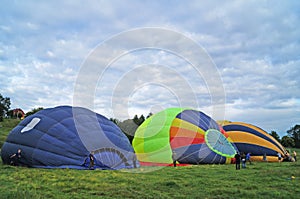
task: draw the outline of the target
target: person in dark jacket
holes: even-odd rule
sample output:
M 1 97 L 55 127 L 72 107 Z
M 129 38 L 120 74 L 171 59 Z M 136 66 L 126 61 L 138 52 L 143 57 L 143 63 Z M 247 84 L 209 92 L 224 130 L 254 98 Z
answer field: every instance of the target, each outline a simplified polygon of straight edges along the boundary
M 14 154 L 10 156 L 10 161 L 11 159 L 10 164 L 14 166 L 19 166 L 21 157 L 22 157 L 21 152 L 22 152 L 21 149 L 17 149 L 19 150 Z
M 90 153 L 86 159 L 85 160 L 83 165 L 86 167 L 87 167 L 91 170 L 94 170 L 95 168 L 95 158 L 93 154 L 94 153 Z
M 93 154 L 91 152 L 89 155 L 89 161 L 90 159 L 89 165 L 89 169 L 94 170 L 95 162 L 95 158 Z
M 173 166 L 176 167 L 177 157 L 177 155 L 175 151 L 172 151 L 172 156 Z
M 240 152 L 237 152 L 234 157 L 235 157 L 236 169 L 237 170 L 241 169 L 240 168 L 240 165 L 241 157 L 239 153 Z

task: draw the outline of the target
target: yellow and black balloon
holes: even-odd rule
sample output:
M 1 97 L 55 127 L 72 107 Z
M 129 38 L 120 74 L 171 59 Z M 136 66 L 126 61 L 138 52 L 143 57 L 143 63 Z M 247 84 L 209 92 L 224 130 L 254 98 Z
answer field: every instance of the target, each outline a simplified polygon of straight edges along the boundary
M 226 121 L 224 122 L 220 122 L 227 134 L 231 138 L 235 145 L 241 153 L 251 153 L 251 160 L 255 161 L 259 161 L 278 162 L 278 153 L 282 154 L 281 155 L 281 162 L 285 156 L 287 152 L 285 149 L 276 139 L 260 128 L 251 124 L 246 123 L 242 122 L 232 122 Z

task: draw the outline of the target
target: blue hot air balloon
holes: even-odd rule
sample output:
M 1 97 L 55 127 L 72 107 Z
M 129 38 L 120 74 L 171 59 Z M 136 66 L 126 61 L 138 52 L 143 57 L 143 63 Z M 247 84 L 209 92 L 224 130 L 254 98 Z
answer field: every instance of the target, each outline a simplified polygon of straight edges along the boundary
M 86 169 L 90 168 L 109 169 L 118 169 L 139 167 L 139 163 L 136 160 L 133 148 L 124 133 L 112 122 L 103 116 L 85 108 L 66 106 L 61 106 L 53 108 L 45 109 L 27 117 L 11 131 L 1 149 L 1 157 L 4 164 L 9 164 L 13 161 L 12 157 L 20 148 L 21 152 L 21 157 L 17 159 L 19 165 L 41 168 L 63 168 Z

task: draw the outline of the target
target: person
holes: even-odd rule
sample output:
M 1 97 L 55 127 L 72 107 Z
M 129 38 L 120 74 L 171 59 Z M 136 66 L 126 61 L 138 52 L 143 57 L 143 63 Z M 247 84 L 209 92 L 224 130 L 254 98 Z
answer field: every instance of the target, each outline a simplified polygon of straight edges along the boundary
M 177 157 L 177 155 L 175 151 L 173 149 L 172 154 L 172 156 L 173 166 L 176 167 Z
M 267 161 L 267 157 L 265 152 L 263 155 L 263 161 Z
M 293 151 L 294 160 L 296 163 L 297 159 L 297 155 L 296 151 Z
M 134 168 L 137 168 L 137 163 L 136 165 L 137 158 L 135 153 L 133 153 L 133 162 Z
M 93 154 L 92 153 L 90 154 L 89 155 L 90 160 L 89 169 L 94 170 L 95 163 L 95 159 Z
M 286 152 L 284 157 L 283 160 L 283 161 L 287 161 L 291 162 L 292 161 L 292 157 L 289 152 Z
M 242 164 L 242 168 L 246 168 L 246 156 L 244 152 L 242 152 L 241 155 Z
M 281 161 L 281 159 L 282 157 L 280 152 L 277 153 L 278 159 L 279 164 Z
M 248 152 L 246 156 L 246 163 L 248 161 L 250 165 L 252 164 L 251 159 L 251 152 Z
M 85 158 L 84 165 L 87 167 L 88 166 L 90 170 L 94 170 L 95 162 L 95 158 L 91 152 L 86 159 Z
M 10 161 L 11 159 L 10 164 L 14 166 L 19 166 L 21 157 L 22 157 L 21 152 L 22 154 L 22 150 L 19 148 L 16 153 L 10 156 Z
M 240 168 L 240 163 L 241 157 L 239 153 L 240 152 L 237 152 L 234 157 L 235 157 L 236 169 L 237 170 L 241 169 Z

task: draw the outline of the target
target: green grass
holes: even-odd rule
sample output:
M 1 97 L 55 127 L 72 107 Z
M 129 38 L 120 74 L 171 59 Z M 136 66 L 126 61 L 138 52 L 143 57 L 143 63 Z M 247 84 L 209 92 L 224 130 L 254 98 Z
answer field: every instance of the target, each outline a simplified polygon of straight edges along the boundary
M 6 139 L 6 138 L 9 133 L 20 121 L 19 119 L 4 119 L 3 122 L 0 122 L 0 148 L 1 148 Z
M 19 167 L 15 167 L 4 165 L 0 165 L 0 188 L 1 198 L 97 198 L 101 197 L 108 198 L 299 198 L 300 192 L 300 163 L 255 163 L 244 169 L 236 171 L 234 165 L 204 165 L 184 167 L 167 167 L 157 170 L 149 172 L 144 172 L 152 168 L 141 168 L 129 171 L 87 170 L 55 169 L 38 169 Z M 293 181 L 290 176 L 296 176 Z
M 113 171 L 103 170 L 92 170 L 52 169 L 39 169 L 20 167 L 4 166 L 0 160 L 0 198 L 67 198 L 137 198 L 299 198 L 300 194 L 300 162 L 292 163 L 287 162 L 277 163 L 255 163 L 252 165 L 247 165 L 247 168 L 236 171 L 234 165 L 205 165 L 182 167 L 167 167 L 156 169 L 149 167 L 145 167 L 132 170 Z M 295 179 L 291 180 L 291 176 L 295 176 Z

